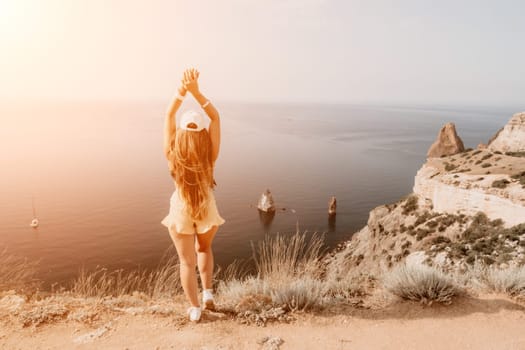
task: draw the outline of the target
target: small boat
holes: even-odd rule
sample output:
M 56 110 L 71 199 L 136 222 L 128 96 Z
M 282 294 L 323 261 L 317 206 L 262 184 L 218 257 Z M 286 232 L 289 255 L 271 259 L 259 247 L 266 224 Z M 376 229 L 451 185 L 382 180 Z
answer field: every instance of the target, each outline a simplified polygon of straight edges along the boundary
M 35 218 L 31 221 L 30 226 L 34 228 L 38 227 L 39 223 L 38 219 L 36 218 Z
M 34 197 L 33 195 L 32 201 L 33 215 L 33 219 L 30 224 L 31 227 L 33 228 L 37 228 L 39 224 L 39 220 L 36 217 L 36 213 Z

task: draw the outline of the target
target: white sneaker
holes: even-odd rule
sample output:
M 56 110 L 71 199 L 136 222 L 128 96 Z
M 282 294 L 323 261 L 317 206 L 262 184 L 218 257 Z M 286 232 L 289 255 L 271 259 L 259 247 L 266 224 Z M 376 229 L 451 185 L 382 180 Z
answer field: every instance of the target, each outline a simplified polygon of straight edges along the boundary
M 203 292 L 203 309 L 214 311 L 215 309 L 214 299 L 212 291 L 214 291 L 211 289 L 204 289 Z
M 193 307 L 193 306 L 188 308 L 187 313 L 189 317 L 190 321 L 194 322 L 198 322 L 200 320 L 201 316 L 201 307 Z

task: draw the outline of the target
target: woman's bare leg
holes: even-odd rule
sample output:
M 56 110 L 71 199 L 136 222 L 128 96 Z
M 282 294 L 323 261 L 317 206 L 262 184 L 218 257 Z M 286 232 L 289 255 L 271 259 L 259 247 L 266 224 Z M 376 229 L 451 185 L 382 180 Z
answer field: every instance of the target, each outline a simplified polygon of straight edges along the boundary
M 194 248 L 195 244 L 195 238 L 194 234 L 180 234 L 170 230 L 170 235 L 175 245 L 180 261 L 180 275 L 181 283 L 187 299 L 191 305 L 196 307 L 200 306 L 198 299 L 198 289 L 197 276 L 195 271 L 196 261 L 196 256 Z
M 197 239 L 195 243 L 195 249 L 197 252 L 197 262 L 202 285 L 203 289 L 212 289 L 212 281 L 214 265 L 214 261 L 212 249 L 212 242 L 215 235 L 218 229 L 218 226 L 213 226 L 210 230 L 205 233 L 201 234 L 197 234 Z

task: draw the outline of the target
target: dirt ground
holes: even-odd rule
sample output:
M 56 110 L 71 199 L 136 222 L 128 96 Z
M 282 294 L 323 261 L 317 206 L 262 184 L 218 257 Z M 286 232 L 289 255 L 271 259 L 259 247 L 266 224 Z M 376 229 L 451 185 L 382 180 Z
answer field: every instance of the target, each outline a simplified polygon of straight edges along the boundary
M 93 324 L 64 320 L 27 327 L 15 322 L 2 322 L 0 330 L 0 349 L 214 349 L 418 349 L 525 349 L 525 306 L 502 295 L 488 295 L 475 298 L 465 298 L 457 300 L 450 306 L 438 305 L 427 306 L 410 302 L 397 302 L 379 309 L 348 307 L 329 310 L 322 313 L 295 313 L 290 323 L 268 323 L 265 327 L 253 325 L 242 324 L 231 316 L 219 313 L 206 313 L 199 324 L 190 324 L 182 313 L 168 316 L 124 313 L 101 319 Z

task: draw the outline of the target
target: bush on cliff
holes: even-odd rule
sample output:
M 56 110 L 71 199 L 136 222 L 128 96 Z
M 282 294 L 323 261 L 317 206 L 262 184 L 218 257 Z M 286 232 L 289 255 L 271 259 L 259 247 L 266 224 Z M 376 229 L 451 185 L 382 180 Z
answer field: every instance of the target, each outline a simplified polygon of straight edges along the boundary
M 418 209 L 418 199 L 417 195 L 413 194 L 412 194 L 408 196 L 404 205 L 402 205 L 403 210 L 402 213 L 403 215 L 407 215 L 413 212 Z
M 520 173 L 519 173 L 512 176 L 510 177 L 516 180 L 521 184 L 524 189 L 525 187 L 525 171 Z
M 356 271 L 350 267 L 343 254 L 339 254 L 332 260 L 325 260 L 326 256 L 323 251 L 323 238 L 315 233 L 308 241 L 305 233 L 296 232 L 293 236 L 282 235 L 268 236 L 256 246 L 252 246 L 256 270 L 256 274 L 242 278 L 234 277 L 227 279 L 220 279 L 218 287 L 218 295 L 235 308 L 246 300 L 256 297 L 263 298 L 268 301 L 267 307 L 281 307 L 285 310 L 304 310 L 321 309 L 327 305 L 360 293 L 360 287 L 356 281 Z
M 386 273 L 383 279 L 383 284 L 386 290 L 396 296 L 406 300 L 418 301 L 427 304 L 438 302 L 447 304 L 452 302 L 453 298 L 464 293 L 462 289 L 456 284 L 452 278 L 435 268 L 419 264 L 408 264 L 404 263 Z
M 507 187 L 507 185 L 511 182 L 506 179 L 499 179 L 501 180 L 497 180 L 493 181 L 492 186 L 492 187 L 496 188 L 500 188 L 503 189 Z
M 512 297 L 519 299 L 525 299 L 525 266 L 513 266 L 505 268 L 500 268 L 493 265 L 489 266 L 484 263 L 480 260 L 476 260 L 466 271 L 456 272 L 454 278 L 467 287 L 484 292 L 489 292 L 504 293 Z

